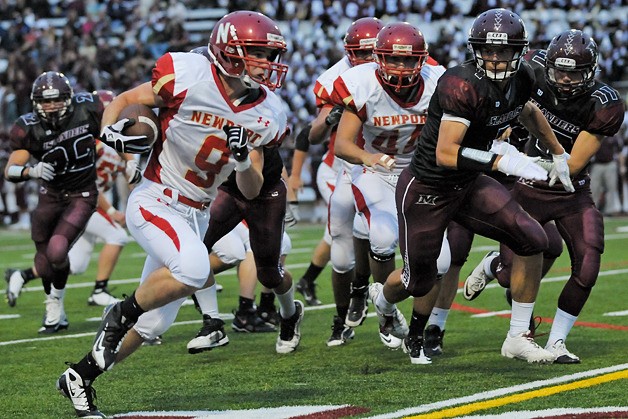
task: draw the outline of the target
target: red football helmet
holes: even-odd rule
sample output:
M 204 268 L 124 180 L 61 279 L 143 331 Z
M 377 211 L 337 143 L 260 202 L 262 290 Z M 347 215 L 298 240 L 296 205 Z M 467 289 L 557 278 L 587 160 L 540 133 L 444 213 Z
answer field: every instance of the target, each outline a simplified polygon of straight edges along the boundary
M 521 61 L 527 50 L 529 45 L 527 32 L 523 20 L 515 13 L 502 8 L 489 10 L 479 15 L 475 20 L 470 29 L 468 39 L 468 47 L 472 54 L 477 66 L 481 70 L 491 79 L 497 81 L 505 80 L 513 76 L 519 68 Z M 481 51 L 486 48 L 490 48 L 494 59 L 483 58 Z M 495 71 L 496 66 L 502 63 L 507 63 L 504 71 Z
M 73 94 L 73 90 L 67 77 L 61 73 L 54 71 L 49 71 L 41 74 L 33 83 L 31 93 L 31 100 L 33 105 L 33 109 L 42 120 L 56 126 L 62 119 L 66 118 L 71 111 L 71 106 Z
M 288 70 L 288 66 L 280 63 L 281 56 L 286 50 L 286 43 L 278 27 L 273 20 L 258 12 L 246 11 L 236 11 L 225 16 L 213 27 L 208 46 L 208 52 L 212 61 L 224 75 L 229 77 L 240 78 L 247 87 L 257 87 L 262 84 L 273 90 L 281 86 Z M 263 57 L 258 51 L 263 48 L 268 50 L 267 56 Z M 260 74 L 258 69 L 263 69 Z M 250 54 L 253 50 L 256 54 Z
M 586 93 L 595 83 L 594 77 L 598 59 L 598 48 L 596 43 L 591 37 L 579 30 L 572 29 L 563 32 L 552 39 L 546 53 L 546 82 L 555 92 L 558 98 L 564 99 Z
M 386 84 L 395 88 L 395 91 L 416 85 L 420 79 L 420 71 L 428 56 L 428 46 L 421 31 L 407 22 L 400 22 L 387 25 L 378 32 L 374 52 L 375 60 L 379 66 L 378 70 L 382 81 Z
M 104 109 L 106 107 L 115 99 L 116 95 L 113 91 L 109 90 L 97 90 L 92 92 L 93 95 L 97 96 L 101 103 Z
M 372 53 L 374 48 L 377 35 L 383 26 L 382 22 L 378 19 L 373 17 L 364 17 L 353 22 L 347 31 L 344 38 L 344 48 L 347 56 L 352 66 L 354 66 L 373 61 Z

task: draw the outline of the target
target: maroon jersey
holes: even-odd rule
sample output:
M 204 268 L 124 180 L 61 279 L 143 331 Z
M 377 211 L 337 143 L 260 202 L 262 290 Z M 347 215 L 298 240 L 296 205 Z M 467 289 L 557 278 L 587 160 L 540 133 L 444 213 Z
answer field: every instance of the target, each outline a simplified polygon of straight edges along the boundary
M 480 173 L 473 171 L 452 169 L 436 166 L 436 146 L 438 139 L 438 132 L 443 115 L 468 121 L 469 125 L 461 145 L 467 147 L 482 150 L 489 150 L 493 140 L 501 136 L 505 129 L 516 122 L 530 96 L 534 82 L 534 74 L 528 64 L 523 62 L 520 69 L 509 81 L 508 87 L 503 93 L 496 83 L 485 77 L 483 72 L 477 69 L 475 62 L 471 60 L 458 66 L 448 69 L 440 78 L 429 105 L 427 122 L 423 129 L 411 163 L 411 169 L 414 176 L 426 184 L 466 185 L 474 180 Z
M 82 92 L 72 96 L 72 108 L 68 110 L 69 116 L 63 120 L 58 127 L 53 127 L 40 119 L 36 113 L 30 113 L 23 115 L 16 121 L 11 130 L 11 150 L 25 149 L 38 161 L 43 161 L 53 165 L 55 172 L 55 177 L 49 182 L 41 180 L 46 187 L 53 190 L 76 191 L 84 190 L 93 188 L 96 180 L 95 159 L 95 139 L 99 136 L 100 128 L 100 116 L 102 112 L 100 101 L 90 93 Z
M 587 93 L 564 100 L 558 100 L 553 91 L 547 84 L 545 80 L 545 50 L 540 50 L 527 55 L 530 64 L 536 75 L 536 83 L 532 93 L 531 101 L 537 105 L 543 113 L 550 124 L 558 140 L 567 152 L 570 153 L 577 138 L 581 131 L 586 131 L 592 134 L 611 137 L 617 133 L 623 123 L 624 115 L 624 105 L 622 99 L 617 91 L 604 83 L 596 81 L 594 85 Z M 530 148 L 529 153 L 534 156 L 540 156 L 551 159 L 549 151 L 545 149 L 539 141 L 535 139 L 535 146 Z M 573 183 L 576 188 L 578 182 L 588 175 L 588 170 L 584 169 L 574 179 Z M 547 182 L 537 182 L 542 185 Z

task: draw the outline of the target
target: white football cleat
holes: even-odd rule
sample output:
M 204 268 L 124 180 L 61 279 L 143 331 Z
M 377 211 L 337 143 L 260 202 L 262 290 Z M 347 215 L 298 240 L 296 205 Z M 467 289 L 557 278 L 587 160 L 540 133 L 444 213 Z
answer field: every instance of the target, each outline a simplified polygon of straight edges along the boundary
M 23 285 L 24 287 L 25 281 L 20 270 L 14 269 L 7 269 L 5 272 L 5 279 L 7 283 L 6 292 L 6 300 L 9 306 L 13 308 L 16 304 L 16 301 L 21 292 Z
M 392 349 L 398 349 L 402 344 L 404 338 L 408 335 L 409 329 L 405 318 L 401 312 L 394 306 L 394 312 L 389 315 L 384 314 L 377 305 L 376 302 L 378 296 L 383 290 L 383 284 L 378 283 L 369 284 L 369 297 L 372 303 L 375 307 L 379 322 L 379 331 L 380 339 L 385 346 Z
M 493 278 L 489 278 L 485 271 L 484 267 L 487 259 L 492 259 L 499 256 L 499 252 L 495 251 L 489 251 L 484 257 L 468 277 L 465 281 L 463 289 L 463 295 L 465 299 L 470 301 L 473 300 L 479 296 L 489 282 L 493 280 Z
M 512 338 L 508 332 L 507 336 L 502 346 L 501 351 L 502 356 L 509 358 L 515 358 L 524 360 L 530 363 L 538 363 L 549 364 L 553 363 L 555 359 L 555 355 L 551 352 L 539 346 L 530 335 L 529 330 Z
M 117 298 L 110 294 L 109 290 L 106 288 L 102 288 L 98 289 L 94 289 L 92 293 L 88 299 L 88 305 L 93 305 L 101 306 L 105 307 L 118 302 L 122 300 Z
M 548 343 L 545 348 L 545 349 L 554 354 L 555 358 L 554 363 L 559 364 L 575 364 L 580 363 L 579 357 L 572 353 L 567 349 L 563 339 L 560 339 L 552 344 Z
M 300 325 L 302 321 L 304 312 L 304 307 L 302 302 L 298 300 L 294 300 L 295 308 L 295 313 L 288 319 L 281 318 L 280 323 L 280 332 L 276 342 L 276 352 L 280 354 L 285 354 L 290 353 L 296 350 L 300 342 L 301 333 L 300 330 Z
M 81 418 L 93 418 L 91 419 L 105 418 L 106 416 L 100 412 L 94 404 L 95 392 L 91 385 L 85 382 L 81 376 L 70 366 L 57 380 L 56 387 L 60 393 L 71 401 L 75 410 L 77 416 Z
M 48 295 L 45 301 L 46 309 L 41 327 L 38 331 L 38 333 L 45 334 L 51 334 L 70 327 L 64 309 L 63 298 L 59 298 Z

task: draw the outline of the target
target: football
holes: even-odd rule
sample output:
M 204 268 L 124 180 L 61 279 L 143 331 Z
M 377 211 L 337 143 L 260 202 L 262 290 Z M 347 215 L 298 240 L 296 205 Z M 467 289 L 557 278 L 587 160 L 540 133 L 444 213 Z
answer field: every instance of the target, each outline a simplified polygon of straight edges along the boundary
M 147 145 L 152 145 L 156 140 L 160 138 L 161 132 L 159 120 L 157 116 L 150 107 L 140 104 L 131 104 L 124 108 L 120 113 L 117 120 L 127 118 L 135 120 L 134 124 L 124 129 L 122 133 L 129 136 L 147 136 Z

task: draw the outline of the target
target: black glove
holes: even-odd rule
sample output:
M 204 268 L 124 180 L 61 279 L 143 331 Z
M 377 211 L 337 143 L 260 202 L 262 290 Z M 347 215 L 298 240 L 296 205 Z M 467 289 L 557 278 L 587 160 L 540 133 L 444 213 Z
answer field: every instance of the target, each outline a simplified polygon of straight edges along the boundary
M 338 124 L 344 110 L 344 107 L 339 105 L 335 105 L 332 109 L 328 115 L 325 120 L 325 124 L 329 126 L 334 126 Z
M 243 162 L 247 160 L 249 152 L 248 147 L 247 131 L 243 127 L 239 126 L 224 126 L 223 129 L 227 136 L 228 145 L 230 149 L 235 160 L 239 162 Z

